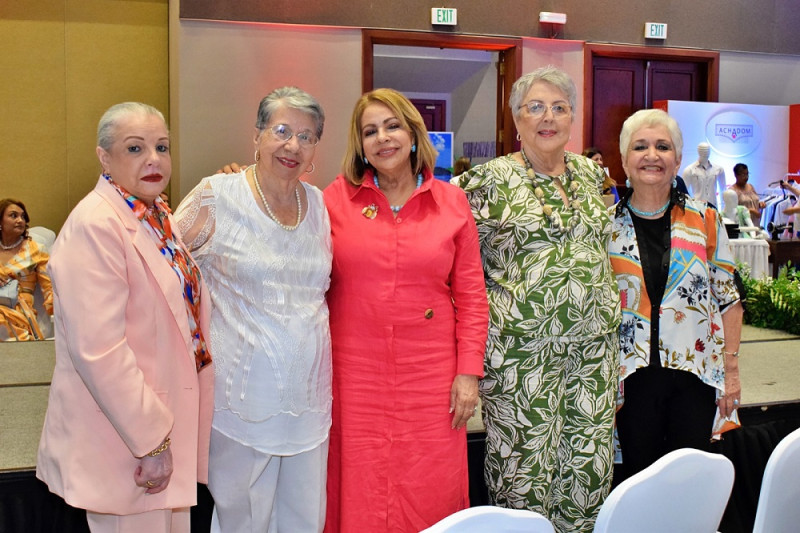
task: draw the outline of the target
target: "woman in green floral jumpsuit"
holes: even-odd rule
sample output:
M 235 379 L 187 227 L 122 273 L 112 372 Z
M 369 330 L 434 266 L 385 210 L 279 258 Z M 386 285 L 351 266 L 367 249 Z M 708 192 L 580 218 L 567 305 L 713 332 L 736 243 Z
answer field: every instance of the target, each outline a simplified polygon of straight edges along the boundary
M 479 165 L 452 181 L 466 191 L 477 222 L 490 307 L 490 326 L 481 391 L 487 435 L 485 476 L 491 502 L 499 506 L 534 510 L 550 518 L 557 531 L 591 531 L 599 508 L 609 491 L 613 466 L 612 432 L 617 374 L 619 307 L 618 293 L 606 252 L 612 224 L 599 191 L 605 174 L 597 164 L 582 156 L 565 151 L 575 110 L 576 90 L 570 78 L 557 68 L 543 67 L 518 79 L 509 98 L 523 150 Z

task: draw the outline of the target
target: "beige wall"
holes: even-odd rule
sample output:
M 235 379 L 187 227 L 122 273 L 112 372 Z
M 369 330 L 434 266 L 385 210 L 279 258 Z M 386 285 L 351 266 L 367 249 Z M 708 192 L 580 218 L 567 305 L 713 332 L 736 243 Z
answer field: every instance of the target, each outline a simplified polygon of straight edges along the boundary
M 361 92 L 361 31 L 356 29 L 295 26 L 181 21 L 177 33 L 173 28 L 173 38 L 179 41 L 177 73 L 171 105 L 174 126 L 179 123 L 180 149 L 178 157 L 181 197 L 186 195 L 202 178 L 211 174 L 229 160 L 246 164 L 253 163 L 255 123 L 259 100 L 275 88 L 286 85 L 295 85 L 315 96 L 326 112 L 325 128 L 314 158 L 316 171 L 304 179 L 322 188 L 335 178 L 339 171 L 342 156 L 346 147 L 346 134 L 352 109 Z
M 0 147 L 0 197 L 14 197 L 26 203 L 34 225 L 43 225 L 58 231 L 72 207 L 95 185 L 100 167 L 94 154 L 96 124 L 103 111 L 115 103 L 127 100 L 138 100 L 154 105 L 168 115 L 168 57 L 167 50 L 168 0 L 37 0 L 37 1 L 0 1 L 0 71 L 3 79 L 0 85 Z

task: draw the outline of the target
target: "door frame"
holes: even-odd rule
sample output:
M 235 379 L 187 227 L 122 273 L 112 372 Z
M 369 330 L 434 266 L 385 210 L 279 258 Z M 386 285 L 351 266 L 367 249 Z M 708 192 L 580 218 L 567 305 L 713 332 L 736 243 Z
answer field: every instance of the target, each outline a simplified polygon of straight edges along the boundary
M 720 53 L 715 51 L 637 46 L 598 44 L 586 43 L 584 47 L 584 112 L 583 143 L 585 147 L 590 142 L 592 130 L 593 106 L 594 71 L 593 66 L 595 57 L 605 57 L 648 60 L 658 60 L 703 63 L 707 64 L 707 83 L 706 87 L 707 101 L 712 102 L 717 102 L 719 97 L 719 67 Z
M 496 109 L 497 124 L 496 129 L 496 155 L 500 156 L 511 151 L 515 137 L 515 130 L 512 113 L 507 101 L 513 84 L 520 74 L 522 67 L 522 39 L 458 35 L 442 33 L 363 29 L 362 34 L 362 92 L 371 91 L 374 87 L 374 66 L 373 51 L 376 44 L 441 48 L 466 49 L 499 52 L 501 66 L 498 70 Z

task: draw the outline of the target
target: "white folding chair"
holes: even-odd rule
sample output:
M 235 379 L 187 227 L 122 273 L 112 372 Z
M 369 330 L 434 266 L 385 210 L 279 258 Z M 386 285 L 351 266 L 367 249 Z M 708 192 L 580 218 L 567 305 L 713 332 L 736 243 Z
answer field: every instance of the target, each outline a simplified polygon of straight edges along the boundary
M 542 515 L 533 511 L 501 508 L 492 506 L 479 506 L 462 510 L 443 519 L 421 533 L 554 533 L 554 528 L 548 519 Z
M 800 428 L 784 438 L 776 447 L 770 456 L 765 469 L 758 503 L 753 533 L 796 533 L 800 527 L 800 482 L 798 478 L 800 474 Z
M 36 226 L 29 228 L 28 233 L 33 240 L 44 247 L 44 251 L 49 254 L 56 238 L 56 234 L 53 230 L 40 226 Z
M 618 485 L 601 506 L 594 533 L 663 533 L 716 533 L 730 495 L 734 478 L 734 466 L 726 457 L 693 449 L 681 449 L 669 453 L 644 470 L 632 476 Z

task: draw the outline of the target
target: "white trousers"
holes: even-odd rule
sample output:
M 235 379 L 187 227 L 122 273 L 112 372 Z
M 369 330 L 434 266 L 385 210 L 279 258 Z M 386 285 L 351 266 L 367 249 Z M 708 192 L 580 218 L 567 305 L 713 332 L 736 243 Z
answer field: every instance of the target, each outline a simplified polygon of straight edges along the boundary
M 87 522 L 92 533 L 190 533 L 190 508 L 181 508 L 179 509 L 172 509 L 156 510 L 139 514 L 123 515 L 104 514 L 87 511 Z
M 208 486 L 215 502 L 211 529 L 212 533 L 319 533 L 323 529 L 326 510 L 326 485 L 328 440 L 312 450 L 289 456 L 281 456 L 265 454 L 231 439 L 212 428 L 210 447 Z

